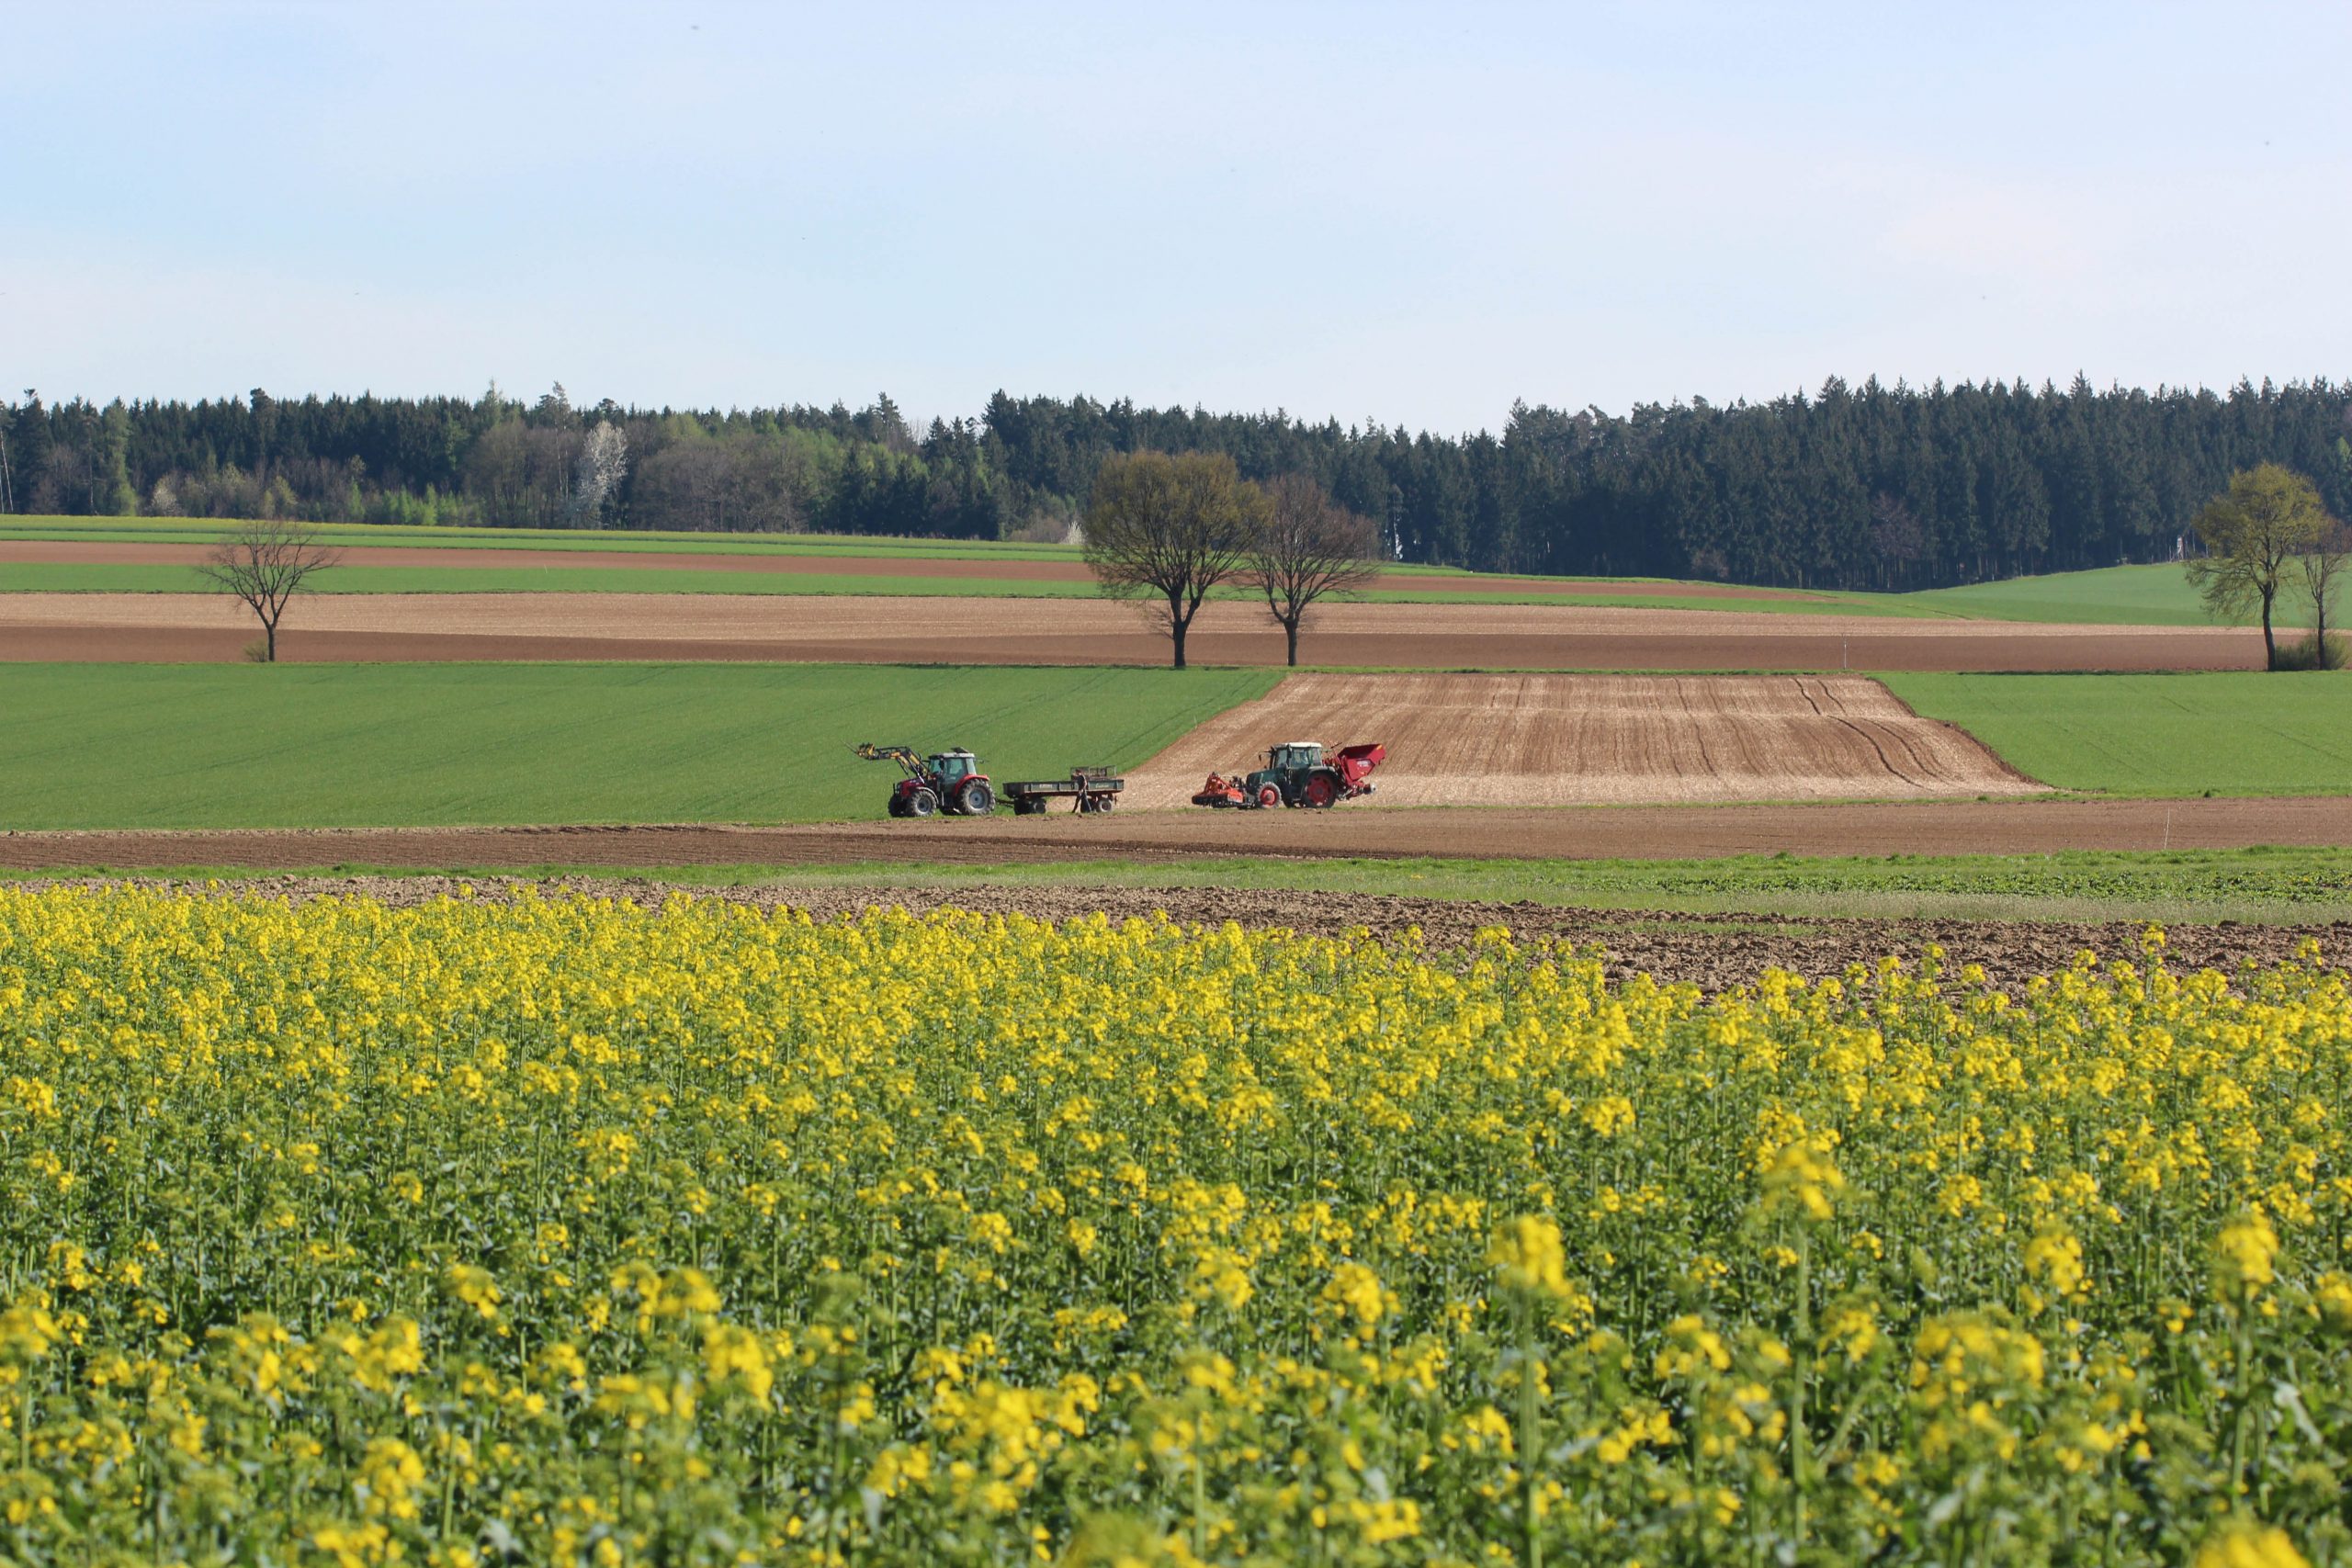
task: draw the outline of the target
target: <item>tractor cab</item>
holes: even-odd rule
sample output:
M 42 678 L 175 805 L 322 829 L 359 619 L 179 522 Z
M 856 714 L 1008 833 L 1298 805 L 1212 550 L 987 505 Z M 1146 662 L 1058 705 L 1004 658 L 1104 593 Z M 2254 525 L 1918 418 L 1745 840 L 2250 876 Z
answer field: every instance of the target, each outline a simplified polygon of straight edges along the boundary
M 1268 754 L 1268 765 L 1271 770 L 1285 773 L 1301 773 L 1320 765 L 1323 761 L 1323 748 L 1320 743 L 1310 741 L 1291 741 L 1272 748 Z
M 954 750 L 933 755 L 926 759 L 928 766 L 938 781 L 939 792 L 944 798 L 953 798 L 959 784 L 975 773 L 977 762 L 976 755 L 966 750 Z

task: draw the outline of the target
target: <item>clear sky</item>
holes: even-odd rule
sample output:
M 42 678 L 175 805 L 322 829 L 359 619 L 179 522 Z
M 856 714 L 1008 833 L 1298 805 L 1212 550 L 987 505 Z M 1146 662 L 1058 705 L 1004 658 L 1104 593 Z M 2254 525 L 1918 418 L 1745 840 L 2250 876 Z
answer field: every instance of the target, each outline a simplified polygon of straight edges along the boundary
M 915 416 L 977 412 L 992 390 L 1095 395 L 1462 431 L 1500 426 L 1514 398 L 1565 406 L 1768 397 L 1841 376 L 2189 383 L 2352 375 L 2352 5 L 786 5 L 0 4 L 0 385 L 62 396 L 479 392 L 485 384 L 650 404 L 862 403 L 886 389 Z

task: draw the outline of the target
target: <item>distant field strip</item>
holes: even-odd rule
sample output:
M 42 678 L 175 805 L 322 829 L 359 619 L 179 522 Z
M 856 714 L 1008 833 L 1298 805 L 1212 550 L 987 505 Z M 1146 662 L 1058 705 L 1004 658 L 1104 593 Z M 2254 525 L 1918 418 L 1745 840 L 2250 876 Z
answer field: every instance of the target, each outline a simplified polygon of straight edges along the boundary
M 331 523 L 311 525 L 330 544 L 388 547 L 520 549 L 578 552 L 818 556 L 839 554 L 955 559 L 1080 560 L 1076 546 L 1005 541 L 840 535 L 412 526 Z M 28 516 L 0 514 L 0 540 L 212 544 L 225 537 L 239 525 L 235 521 L 209 519 Z
M 1075 763 L 1135 764 L 1226 706 L 1263 694 L 1272 677 L 1254 672 L 1134 670 L 920 669 L 795 665 L 408 664 L 311 666 L 18 665 L 1 672 L 9 722 L 0 726 L 0 829 L 790 821 L 881 816 L 896 769 L 856 760 L 849 749 L 860 740 L 975 749 L 997 778 L 1065 775 Z
M 1523 806 L 2010 795 L 2038 791 L 1963 732 L 1915 716 L 1874 680 L 1848 676 L 1357 675 L 1293 675 L 1262 699 L 1226 711 L 1155 758 L 1129 784 L 1135 806 L 1182 806 L 1211 770 L 1229 773 L 1258 764 L 1268 747 L 1289 739 L 1386 743 L 1390 760 L 1376 775 L 1375 804 Z
M 888 536 L 421 527 L 331 523 L 316 525 L 324 540 L 347 551 L 348 567 L 321 581 L 322 592 L 359 593 L 435 592 L 627 592 L 1057 595 L 1091 592 L 1091 579 L 1077 546 Z M 2214 624 L 2177 564 L 2119 566 L 1899 593 L 1797 590 L 1648 578 L 1576 578 L 1398 564 L 1366 598 L 1419 602 L 1480 601 L 1736 608 L 1871 617 L 1973 619 L 2091 625 L 2199 626 Z M 192 577 L 153 569 L 191 564 L 236 525 L 213 520 L 0 516 L 0 592 L 164 592 L 195 587 Z M 2306 625 L 2309 609 L 2288 597 L 2278 608 L 2279 626 Z M 778 573 L 778 579 L 746 584 L 734 572 Z
M 543 545 L 516 548 L 480 541 L 457 548 L 337 542 L 343 562 L 311 580 L 316 592 L 331 594 L 577 592 L 821 594 L 1048 598 L 1092 598 L 1098 593 L 1092 573 L 1078 559 L 898 554 L 560 549 Z M 1386 573 L 1376 585 L 1345 596 L 1357 602 L 1566 604 L 1731 610 L 1872 617 L 1926 615 L 1897 601 L 1689 583 L 1495 576 L 1418 570 Z M 189 592 L 209 587 L 196 569 L 209 547 L 187 540 L 105 541 L 11 538 L 0 534 L 0 592 Z M 1238 581 L 1211 591 L 1216 599 L 1254 603 L 1258 591 Z
M 2181 564 L 2124 566 L 2013 579 L 1886 596 L 1918 612 L 1996 620 L 2129 625 L 2259 625 L 2253 614 L 2215 619 L 2188 583 Z M 2276 624 L 2281 626 L 2308 626 L 2310 604 L 2286 593 L 2276 607 Z
M 1170 646 L 1141 605 L 1081 597 L 1056 600 L 954 596 L 534 592 L 463 594 L 322 595 L 298 601 L 286 619 L 280 648 L 294 660 L 736 660 L 912 663 L 1165 664 Z M 2259 635 L 2234 628 L 2086 627 L 1647 607 L 1509 604 L 1487 599 L 1469 604 L 1337 604 L 1317 609 L 1301 645 L 1311 664 L 1340 669 L 1739 671 L 2242 669 L 2259 660 Z M 0 660 L 233 660 L 257 633 L 252 617 L 219 593 L 0 593 Z M 1198 664 L 1281 664 L 1284 640 L 1261 604 L 1227 601 L 1204 607 L 1188 651 Z
M 1983 675 L 1919 673 L 1887 675 L 1889 688 L 1921 713 L 1962 726 L 2013 765 L 2057 787 L 2143 795 L 2352 795 L 2352 673 L 2233 671 L 2157 675 Z

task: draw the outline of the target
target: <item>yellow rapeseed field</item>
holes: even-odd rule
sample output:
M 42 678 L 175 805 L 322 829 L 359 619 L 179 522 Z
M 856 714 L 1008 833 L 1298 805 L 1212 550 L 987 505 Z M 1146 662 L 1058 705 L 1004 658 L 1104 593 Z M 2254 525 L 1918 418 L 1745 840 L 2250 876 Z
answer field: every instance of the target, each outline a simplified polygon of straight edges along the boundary
M 2285 1565 L 2345 1558 L 2352 1397 L 2352 1280 L 2346 1276 L 2352 994 L 2316 964 L 2232 977 L 2165 971 L 2157 934 L 2137 964 L 2069 967 L 2012 997 L 1894 959 L 1811 984 L 1781 973 L 1714 1000 L 1487 932 L 1471 950 L 1172 925 L 887 914 L 824 924 L 711 900 L 307 904 L 119 890 L 0 891 L 0 1552 L 22 1562 L 338 1564 L 2048 1562 Z

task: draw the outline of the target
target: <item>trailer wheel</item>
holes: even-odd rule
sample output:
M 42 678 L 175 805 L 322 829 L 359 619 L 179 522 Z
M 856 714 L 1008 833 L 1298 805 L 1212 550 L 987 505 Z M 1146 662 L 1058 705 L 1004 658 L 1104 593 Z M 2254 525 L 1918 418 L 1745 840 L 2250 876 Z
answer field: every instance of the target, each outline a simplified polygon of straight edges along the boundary
M 1110 812 L 1115 807 L 1117 796 L 1106 794 L 1096 797 L 1096 811 L 1101 812 Z
M 967 782 L 960 791 L 959 803 L 962 814 L 971 817 L 988 816 L 992 809 L 995 797 L 989 785 L 983 780 L 974 779 Z
M 1283 804 L 1281 794 L 1276 785 L 1268 784 L 1261 786 L 1258 793 L 1257 799 L 1258 806 L 1262 808 L 1272 808 Z
M 910 793 L 905 803 L 907 815 L 919 818 L 927 818 L 937 813 L 940 804 L 936 794 L 927 786 Z

